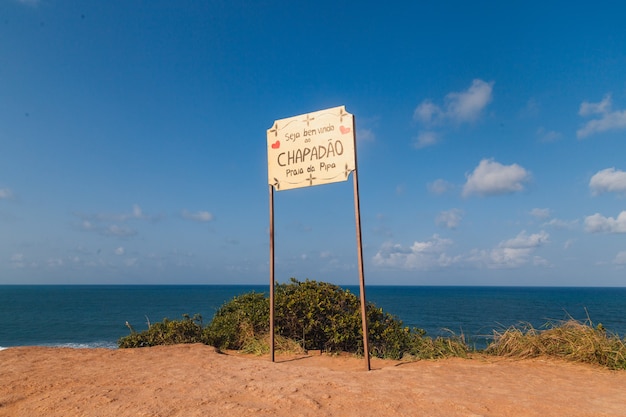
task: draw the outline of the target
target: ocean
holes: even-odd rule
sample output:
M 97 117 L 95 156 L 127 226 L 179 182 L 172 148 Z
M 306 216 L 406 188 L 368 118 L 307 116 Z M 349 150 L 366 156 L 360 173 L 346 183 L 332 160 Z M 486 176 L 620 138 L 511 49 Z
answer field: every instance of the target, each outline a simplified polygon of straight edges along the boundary
M 206 325 L 220 306 L 237 295 L 252 291 L 268 293 L 268 285 L 146 286 L 94 286 L 0 286 L 0 349 L 15 346 L 63 346 L 81 348 L 117 348 L 117 339 L 130 333 L 125 323 L 129 322 L 137 331 L 146 330 L 148 321 L 154 323 L 164 318 L 181 319 L 183 314 L 201 314 Z M 367 286 L 366 299 L 401 319 L 406 326 L 423 328 L 431 336 L 462 334 L 472 347 L 484 348 L 495 331 L 526 322 L 539 330 L 547 323 L 571 318 L 582 321 L 590 319 L 594 326 L 600 323 L 609 331 L 626 338 L 626 288 L 469 287 L 393 286 Z M 343 286 L 358 295 L 359 286 Z

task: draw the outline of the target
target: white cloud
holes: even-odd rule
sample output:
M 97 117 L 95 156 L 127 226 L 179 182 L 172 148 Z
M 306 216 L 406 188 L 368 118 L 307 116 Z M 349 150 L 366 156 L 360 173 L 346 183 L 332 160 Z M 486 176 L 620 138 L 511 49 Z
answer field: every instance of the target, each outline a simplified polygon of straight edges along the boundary
M 463 189 L 463 196 L 468 196 L 474 194 L 482 195 L 483 196 L 504 194 L 522 191 L 524 187 L 523 183 L 530 179 L 530 173 L 518 164 L 514 164 L 506 166 L 499 163 L 491 159 L 483 159 L 471 174 L 467 175 L 467 181 Z
M 612 99 L 610 94 L 607 94 L 600 103 L 591 103 L 584 101 L 581 105 L 579 109 L 579 115 L 585 117 L 596 114 L 605 114 L 609 112 L 612 106 Z
M 119 256 L 124 255 L 125 251 L 124 247 L 119 247 L 114 250 L 114 253 Z
M 361 142 L 375 142 L 376 138 L 376 136 L 374 132 L 370 129 L 359 129 L 357 132 L 357 139 Z
M 579 220 L 575 220 L 569 221 L 554 218 L 542 224 L 542 226 L 549 226 L 558 229 L 570 229 L 576 227 L 579 222 Z
M 84 220 L 77 226 L 81 229 L 88 232 L 94 232 L 103 235 L 108 236 L 121 237 L 123 238 L 133 236 L 137 234 L 137 231 L 131 228 L 124 226 L 120 226 L 116 224 L 104 225 L 102 223 Z
M 155 220 L 159 217 L 153 217 L 146 215 L 138 204 L 133 204 L 131 212 L 117 213 L 112 213 L 82 214 L 76 213 L 75 215 L 87 221 L 94 222 L 125 222 L 131 220 Z
M 444 119 L 444 113 L 440 107 L 436 105 L 430 100 L 425 100 L 414 110 L 414 118 L 422 123 L 427 124 L 437 124 Z
M 519 113 L 522 118 L 526 118 L 535 117 L 539 115 L 541 108 L 540 104 L 538 102 L 535 98 L 530 98 L 527 102 L 524 108 Z
M 440 140 L 440 135 L 434 132 L 430 131 L 425 131 L 419 133 L 418 137 L 414 140 L 413 146 L 417 149 L 419 149 L 437 144 Z
M 474 251 L 473 256 L 468 260 L 476 262 L 483 263 L 489 268 L 495 269 L 504 268 L 517 268 L 532 262 L 536 266 L 543 266 L 548 263 L 543 258 L 536 256 L 530 257 L 536 249 L 549 241 L 549 234 L 544 231 L 534 234 L 528 235 L 524 230 L 515 237 L 499 243 L 496 247 L 489 251 Z
M 616 170 L 614 167 L 602 170 L 593 175 L 589 183 L 589 186 L 595 196 L 602 193 L 607 192 L 626 193 L 626 172 L 620 170 Z
M 504 241 L 499 244 L 499 247 L 503 248 L 518 249 L 524 249 L 535 248 L 547 242 L 549 238 L 549 234 L 544 231 L 535 234 L 529 235 L 524 231 L 522 231 L 514 238 Z
M 125 213 L 110 215 L 102 214 L 104 215 L 97 215 L 103 220 L 110 220 L 123 222 L 134 219 L 141 220 L 146 220 L 151 218 L 144 214 L 142 208 L 137 204 L 133 204 L 131 213 Z
M 65 264 L 64 263 L 63 259 L 59 258 L 49 258 L 46 262 L 47 266 L 50 267 L 54 268 L 55 267 L 61 267 Z
M 24 255 L 21 253 L 16 253 L 12 255 L 10 259 L 11 259 L 12 262 L 22 262 L 24 259 Z
M 455 188 L 454 184 L 451 183 L 442 179 L 438 179 L 433 182 L 428 184 L 428 189 L 431 193 L 439 195 L 443 194 Z
M 154 216 L 146 215 L 138 204 L 134 204 L 130 212 L 116 213 L 99 213 L 93 214 L 73 213 L 82 221 L 76 226 L 85 231 L 94 232 L 105 236 L 126 237 L 135 236 L 138 232 L 134 229 L 121 224 L 125 224 L 129 222 L 138 220 L 145 221 L 156 221 L 162 216 L 158 215 Z
M 532 262 L 533 266 L 540 266 L 547 267 L 551 266 L 550 262 L 544 258 L 543 258 L 539 256 L 534 256 Z
M 142 210 L 139 205 L 135 204 L 133 205 L 132 218 L 140 219 L 144 217 L 143 214 Z
M 115 225 L 110 225 L 102 230 L 102 233 L 106 235 L 120 237 L 128 237 L 136 235 L 137 231 L 133 229 L 127 227 Z
M 537 131 L 537 135 L 540 141 L 543 142 L 554 142 L 559 140 L 562 138 L 562 134 L 559 132 L 551 130 L 547 130 L 542 127 L 540 127 Z
M 468 90 L 460 93 L 450 93 L 446 98 L 446 113 L 450 119 L 459 122 L 471 122 L 477 119 L 482 111 L 492 99 L 493 82 L 487 83 L 479 79 L 475 79 Z
M 425 100 L 414 110 L 414 119 L 428 125 L 438 125 L 446 121 L 458 123 L 474 122 L 479 118 L 483 110 L 491 101 L 494 82 L 488 82 L 478 79 L 474 79 L 471 85 L 467 90 L 459 92 L 451 92 L 445 96 L 443 108 L 435 104 L 430 100 Z
M 535 208 L 530 211 L 530 214 L 534 217 L 541 219 L 545 219 L 549 217 L 551 213 L 550 209 L 546 208 L 540 209 L 542 208 Z
M 182 218 L 193 221 L 200 222 L 208 222 L 213 220 L 213 216 L 210 212 L 206 211 L 188 212 L 190 211 L 184 210 L 183 210 L 181 214 Z
M 138 258 L 129 258 L 124 260 L 124 265 L 128 267 L 133 267 L 137 265 L 138 263 Z
M 614 264 L 621 265 L 626 265 L 626 251 L 620 251 L 616 256 L 613 262 Z
M 10 259 L 10 263 L 11 267 L 16 268 L 24 268 L 26 265 L 26 261 L 25 257 L 23 253 L 15 253 L 11 255 Z
M 80 225 L 80 226 L 83 230 L 90 231 L 95 229 L 95 227 L 92 222 L 91 222 L 87 220 L 83 220 Z
M 0 188 L 0 200 L 5 199 L 12 199 L 13 197 L 13 193 L 11 189 L 7 188 Z
M 372 260 L 375 266 L 395 268 L 406 270 L 427 270 L 461 265 L 494 269 L 517 268 L 527 265 L 540 266 L 550 266 L 549 262 L 535 253 L 538 249 L 549 242 L 550 235 L 543 230 L 537 233 L 529 234 L 525 231 L 520 232 L 517 236 L 501 242 L 492 249 L 483 250 L 475 249 L 465 254 L 451 255 L 447 252 L 454 241 L 433 235 L 431 239 L 421 242 L 417 241 L 408 247 L 396 243 L 388 242 L 382 245 Z
M 555 218 L 549 219 L 552 214 L 551 210 L 547 208 L 534 208 L 528 213 L 532 216 L 540 220 L 546 220 L 542 223 L 542 227 L 547 227 L 547 226 L 559 229 L 567 229 L 572 228 L 578 224 L 579 220 L 568 221 Z
M 577 130 L 577 138 L 584 138 L 594 133 L 599 133 L 612 130 L 626 129 L 626 110 L 619 112 L 613 112 L 605 115 L 600 119 L 595 119 L 590 121 L 581 129 Z
M 587 232 L 594 233 L 626 233 L 626 211 L 622 211 L 616 219 L 611 217 L 605 217 L 598 213 L 585 218 L 585 227 Z
M 463 217 L 463 211 L 455 208 L 447 211 L 442 211 L 437 217 L 435 221 L 437 225 L 450 229 L 456 229 L 460 224 Z
M 416 241 L 409 247 L 404 247 L 399 244 L 394 244 L 390 242 L 383 244 L 373 259 L 374 264 L 378 266 L 398 268 L 408 270 L 424 270 L 439 267 L 449 266 L 458 260 L 445 254 L 445 250 L 452 244 L 452 240 L 440 238 L 438 235 L 434 235 L 430 240 L 423 242 Z
M 612 111 L 612 99 L 610 94 L 607 94 L 600 103 L 595 103 L 583 102 L 580 107 L 579 111 L 579 115 L 584 117 L 595 116 L 600 117 L 589 121 L 580 129 L 577 132 L 577 137 L 581 139 L 596 133 L 600 133 L 611 130 L 617 130 L 626 129 L 626 110 L 622 110 Z

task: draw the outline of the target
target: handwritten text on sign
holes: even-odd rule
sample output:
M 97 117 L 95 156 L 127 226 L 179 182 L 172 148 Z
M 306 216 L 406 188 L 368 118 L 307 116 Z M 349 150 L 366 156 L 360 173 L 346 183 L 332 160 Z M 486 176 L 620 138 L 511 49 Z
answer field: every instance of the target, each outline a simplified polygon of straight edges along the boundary
M 349 174 L 355 169 L 354 130 L 353 115 L 346 112 L 344 105 L 303 115 L 277 120 L 271 128 L 267 130 L 268 165 L 268 182 L 277 190 L 284 190 L 343 181 L 347 181 Z

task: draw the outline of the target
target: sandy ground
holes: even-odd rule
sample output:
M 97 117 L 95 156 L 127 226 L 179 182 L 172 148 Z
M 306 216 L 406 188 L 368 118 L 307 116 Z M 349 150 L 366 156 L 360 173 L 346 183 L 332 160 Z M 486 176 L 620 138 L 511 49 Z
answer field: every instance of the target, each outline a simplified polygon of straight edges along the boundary
M 407 363 L 391 361 L 372 360 L 372 371 L 366 372 L 363 359 L 321 355 L 301 357 L 277 356 L 274 364 L 269 358 L 217 353 L 213 348 L 202 345 L 179 345 L 150 348 L 118 350 L 27 347 L 13 348 L 0 351 L 0 416 L 186 416 L 498 416 L 626 416 L 626 371 L 611 371 L 594 366 L 551 360 L 512 360 L 483 357 Z

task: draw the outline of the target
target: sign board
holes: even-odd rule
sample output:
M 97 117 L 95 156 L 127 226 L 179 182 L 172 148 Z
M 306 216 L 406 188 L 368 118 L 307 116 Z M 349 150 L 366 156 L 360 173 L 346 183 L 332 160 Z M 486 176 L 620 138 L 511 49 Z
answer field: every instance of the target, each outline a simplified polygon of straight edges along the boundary
M 355 169 L 355 145 L 354 116 L 346 112 L 345 105 L 302 115 L 276 120 L 271 128 L 267 130 L 268 170 L 268 183 L 277 190 L 285 190 L 316 185 L 345 181 Z
M 274 316 L 274 291 L 275 287 L 274 250 L 274 190 L 285 190 L 344 181 L 353 173 L 356 228 L 360 284 L 360 293 L 364 355 L 367 370 L 370 370 L 370 362 L 362 247 L 358 178 L 356 167 L 356 149 L 354 116 L 346 111 L 344 105 L 302 115 L 276 120 L 271 128 L 267 130 L 268 172 L 270 215 L 270 355 L 273 363 L 275 359 L 274 350 L 275 339 Z

